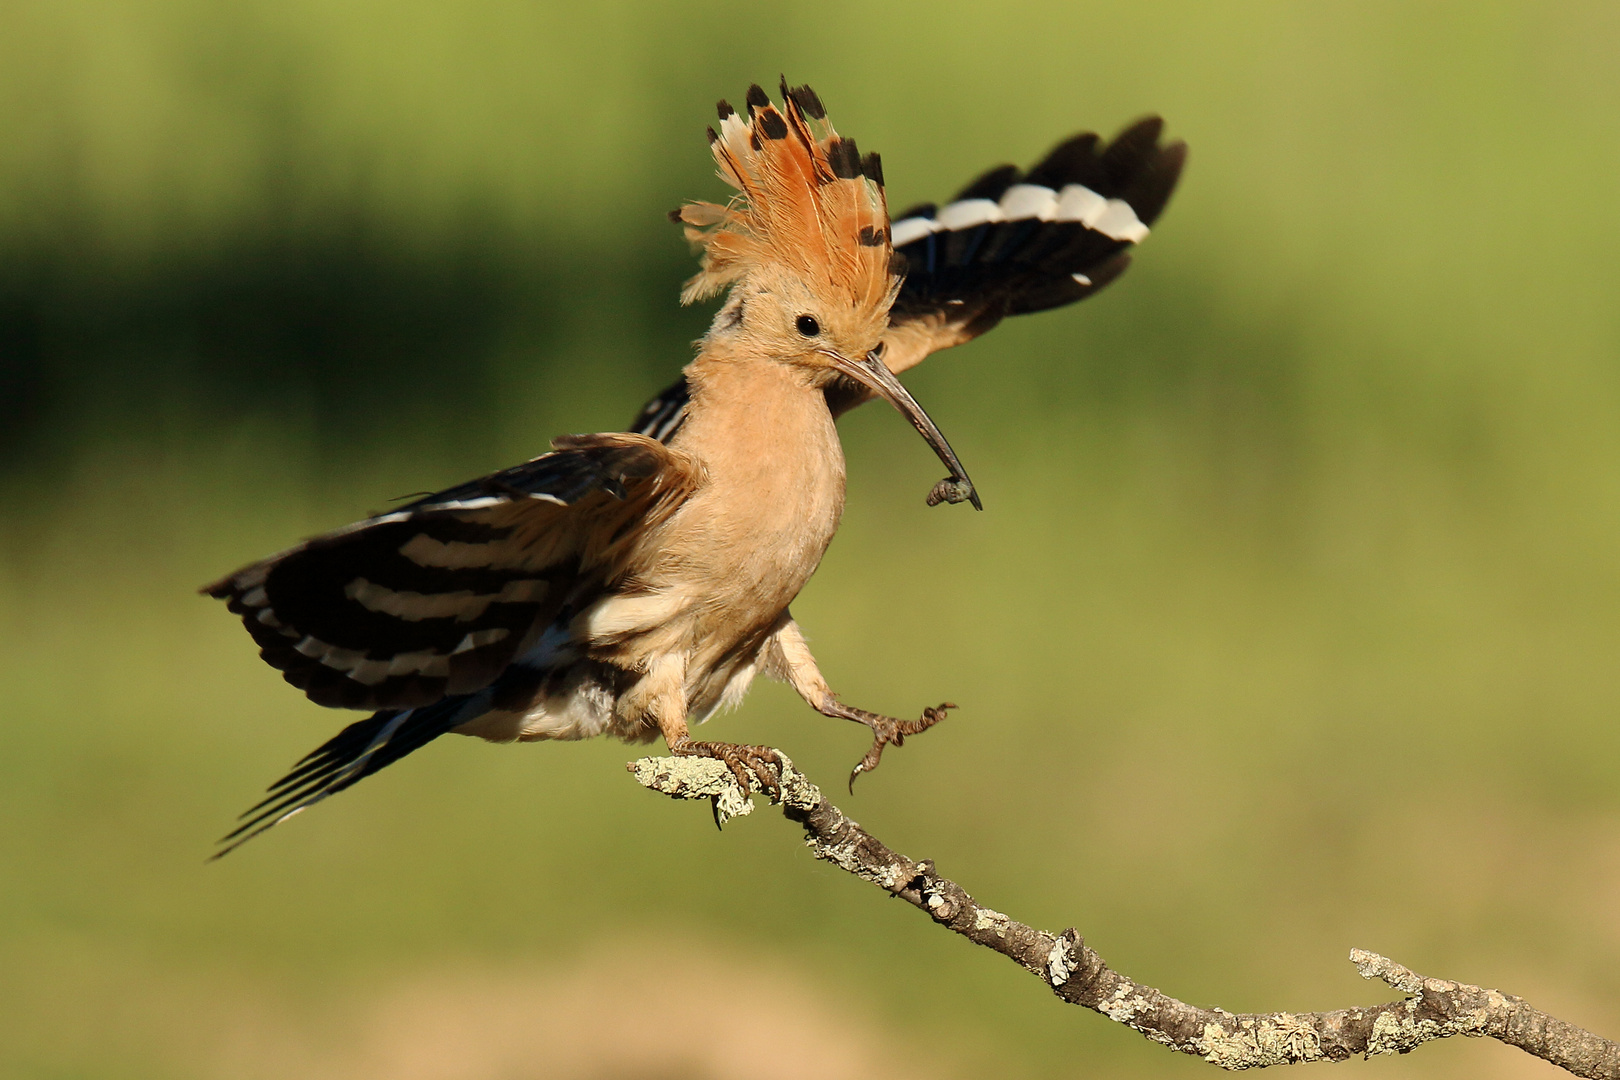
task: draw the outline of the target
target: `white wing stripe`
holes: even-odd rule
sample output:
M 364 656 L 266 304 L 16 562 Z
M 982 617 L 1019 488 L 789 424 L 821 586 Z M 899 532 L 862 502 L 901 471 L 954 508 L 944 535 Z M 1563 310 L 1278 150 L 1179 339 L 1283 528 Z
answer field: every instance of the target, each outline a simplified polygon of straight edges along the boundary
M 936 218 L 908 217 L 891 225 L 891 240 L 894 247 L 902 247 L 935 232 L 961 230 L 993 222 L 1031 220 L 1077 222 L 1114 240 L 1139 244 L 1150 232 L 1127 201 L 1106 198 L 1081 184 L 1068 184 L 1059 192 L 1037 184 L 1016 184 L 1009 187 L 998 202 L 987 199 L 968 199 L 949 204 L 939 210 Z
M 891 228 L 891 245 L 896 248 L 905 246 L 937 230 L 936 224 L 932 219 L 919 217 L 910 217 L 893 224 Z
M 1056 211 L 1059 193 L 1044 185 L 1014 184 L 1004 193 L 999 203 L 1006 221 L 1032 219 L 1051 220 Z
M 1086 222 L 1089 227 L 1114 239 L 1134 243 L 1138 243 L 1148 235 L 1148 227 L 1139 220 L 1132 207 L 1121 200 L 1108 200 L 1104 209 L 1094 220 Z
M 1102 213 L 1108 201 L 1100 195 L 1083 185 L 1071 183 L 1062 190 L 1054 215 L 1054 220 L 1063 221 L 1078 221 L 1089 226 L 1089 220 L 1093 220 Z
M 1003 220 L 1004 215 L 999 204 L 989 199 L 969 199 L 949 204 L 940 210 L 936 218 L 937 228 L 945 230 L 958 230 L 990 222 Z

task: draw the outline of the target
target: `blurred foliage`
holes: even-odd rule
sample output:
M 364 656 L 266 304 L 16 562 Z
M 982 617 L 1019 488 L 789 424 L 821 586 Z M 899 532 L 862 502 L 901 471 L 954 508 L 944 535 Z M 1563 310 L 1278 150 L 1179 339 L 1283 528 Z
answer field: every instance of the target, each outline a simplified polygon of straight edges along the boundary
M 531 456 L 555 433 L 619 428 L 683 363 L 706 315 L 674 304 L 690 259 L 662 211 L 717 190 L 702 145 L 713 99 L 786 73 L 817 86 L 842 130 L 883 153 L 895 205 L 944 196 L 989 164 L 1032 160 L 1063 135 L 1160 111 L 1193 151 L 1183 188 L 1125 280 L 1077 309 L 1016 320 L 909 377 L 980 482 L 985 514 L 921 506 L 937 467 L 893 413 L 864 408 L 844 422 L 852 488 L 845 529 L 796 611 L 846 699 L 897 713 L 947 697 L 964 705 L 947 726 L 907 744 L 844 805 L 892 846 L 936 861 L 988 903 L 1055 930 L 1074 923 L 1113 964 L 1186 999 L 1240 1009 L 1333 1007 L 1388 996 L 1350 977 L 1349 946 L 1375 948 L 1428 973 L 1504 986 L 1579 1024 L 1620 1033 L 1620 478 L 1619 11 L 1612 4 L 964 3 L 793 6 L 151 0 L 13 0 L 0 14 L 0 684 L 0 1062 L 8 1076 L 373 1075 L 345 1061 L 368 1003 L 452 969 L 447 987 L 592 961 L 598 943 L 675 942 L 734 962 L 738 986 L 800 987 L 871 1022 L 891 1059 L 943 1076 L 1194 1075 L 1205 1069 L 1045 997 L 1023 975 L 802 855 L 786 825 L 763 814 L 716 834 L 704 816 L 634 789 L 616 743 L 501 748 L 447 739 L 214 866 L 201 860 L 236 810 L 339 721 L 283 686 L 224 612 L 191 591 L 222 571 L 407 494 Z M 774 742 L 834 786 L 864 742 L 764 684 L 713 737 Z M 662 991 L 638 980 L 619 1007 L 654 1029 L 739 1008 L 672 962 Z M 1426 1076 L 1550 1073 L 1513 1051 L 1472 1042 L 1353 1068 Z M 561 1075 L 543 1043 L 512 1075 Z M 676 1061 L 664 1075 L 722 1075 Z

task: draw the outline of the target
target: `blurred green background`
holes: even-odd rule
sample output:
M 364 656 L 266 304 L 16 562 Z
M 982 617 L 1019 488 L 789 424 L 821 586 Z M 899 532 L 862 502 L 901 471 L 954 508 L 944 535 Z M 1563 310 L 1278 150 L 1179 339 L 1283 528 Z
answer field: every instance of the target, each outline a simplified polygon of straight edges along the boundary
M 701 137 L 715 99 L 786 73 L 819 89 L 841 130 L 884 154 L 894 205 L 942 197 L 990 164 L 1033 161 L 1061 136 L 1159 111 L 1193 152 L 1181 190 L 1127 277 L 1082 306 L 1014 321 L 908 377 L 974 473 L 988 511 L 923 507 L 938 464 L 892 411 L 864 408 L 844 421 L 852 490 L 844 530 L 796 609 L 833 684 L 853 703 L 902 714 L 947 697 L 963 709 L 838 801 L 896 849 L 933 859 L 986 903 L 1053 930 L 1075 924 L 1115 967 L 1188 1000 L 1240 1010 L 1331 1008 L 1394 996 L 1355 978 L 1346 950 L 1371 947 L 1431 974 L 1502 986 L 1591 1029 L 1620 1035 L 1620 203 L 1620 9 L 1611 3 L 965 3 L 785 5 L 279 0 L 11 0 L 0 11 L 0 1026 L 0 1073 L 39 1078 L 1193 1076 L 1210 1071 L 1051 997 L 1022 972 L 801 852 L 791 826 L 768 812 L 715 831 L 703 806 L 672 804 L 634 787 L 619 743 L 496 747 L 448 738 L 214 866 L 202 859 L 255 793 L 344 719 L 307 703 L 260 662 L 234 619 L 193 590 L 224 571 L 386 503 L 535 455 L 553 434 L 619 428 L 684 362 L 708 315 L 674 303 L 691 258 L 663 211 L 717 193 Z M 865 745 L 862 730 L 817 718 L 781 687 L 763 684 L 711 737 L 780 744 L 832 791 Z M 1553 1069 L 1496 1043 L 1460 1042 L 1340 1069 L 1384 1076 L 1553 1076 Z

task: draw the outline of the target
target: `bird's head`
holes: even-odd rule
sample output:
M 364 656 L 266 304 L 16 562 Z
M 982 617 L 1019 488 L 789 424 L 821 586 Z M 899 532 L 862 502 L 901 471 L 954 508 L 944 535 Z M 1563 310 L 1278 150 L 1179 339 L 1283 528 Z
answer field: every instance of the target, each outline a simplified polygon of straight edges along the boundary
M 692 201 L 670 215 L 702 251 L 701 270 L 684 285 L 683 304 L 730 290 L 705 339 L 706 351 L 736 359 L 775 361 L 799 367 L 819 387 L 841 376 L 865 385 L 904 413 L 952 471 L 952 478 L 936 488 L 929 501 L 980 501 L 942 434 L 881 360 L 881 341 L 903 278 L 903 261 L 893 253 L 880 159 L 877 154 L 860 155 L 855 142 L 834 132 L 819 97 L 808 87 L 790 87 L 783 81 L 779 108 L 758 85 L 750 86 L 743 115 L 721 100 L 719 130 L 708 130 L 720 177 L 739 192 L 726 205 Z

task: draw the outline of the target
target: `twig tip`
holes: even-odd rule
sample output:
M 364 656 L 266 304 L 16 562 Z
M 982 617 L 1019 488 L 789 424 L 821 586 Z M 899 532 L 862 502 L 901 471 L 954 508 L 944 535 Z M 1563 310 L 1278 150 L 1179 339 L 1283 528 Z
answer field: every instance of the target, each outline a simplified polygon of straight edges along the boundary
M 1379 979 L 1393 988 L 1409 994 L 1420 993 L 1423 988 L 1424 978 L 1402 965 L 1374 952 L 1357 948 L 1352 948 L 1349 958 L 1364 979 Z

